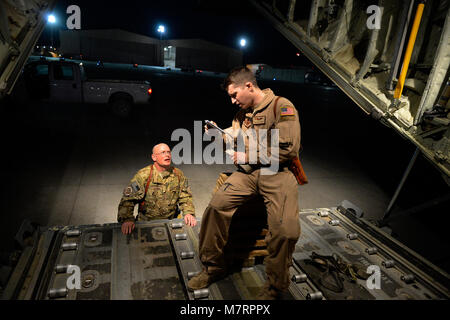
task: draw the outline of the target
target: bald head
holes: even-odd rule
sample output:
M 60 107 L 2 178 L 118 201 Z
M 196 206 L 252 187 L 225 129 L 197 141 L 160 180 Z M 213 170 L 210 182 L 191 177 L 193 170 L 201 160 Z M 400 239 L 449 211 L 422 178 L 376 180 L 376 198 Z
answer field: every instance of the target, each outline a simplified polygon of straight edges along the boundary
M 167 144 L 163 143 L 158 143 L 160 144 L 155 145 L 152 150 L 152 154 L 155 154 L 161 152 L 161 151 L 166 149 L 170 150 L 169 146 Z
M 171 163 L 171 153 L 170 149 L 168 145 L 163 143 L 162 143 L 155 145 L 152 150 L 152 156 L 151 156 L 155 166 L 159 171 L 163 171 L 168 169 L 170 167 Z

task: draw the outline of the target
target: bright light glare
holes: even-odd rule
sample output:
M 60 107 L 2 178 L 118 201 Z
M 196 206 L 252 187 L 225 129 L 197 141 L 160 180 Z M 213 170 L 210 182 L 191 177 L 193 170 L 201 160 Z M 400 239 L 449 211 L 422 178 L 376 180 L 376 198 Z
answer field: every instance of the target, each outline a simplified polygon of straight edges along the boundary
M 163 25 L 159 25 L 157 31 L 161 33 L 164 33 L 165 31 L 165 27 Z
M 54 15 L 49 15 L 48 18 L 48 22 L 51 23 L 55 23 L 56 21 L 56 19 Z
M 242 47 L 246 46 L 246 39 L 242 38 L 240 41 L 241 48 Z

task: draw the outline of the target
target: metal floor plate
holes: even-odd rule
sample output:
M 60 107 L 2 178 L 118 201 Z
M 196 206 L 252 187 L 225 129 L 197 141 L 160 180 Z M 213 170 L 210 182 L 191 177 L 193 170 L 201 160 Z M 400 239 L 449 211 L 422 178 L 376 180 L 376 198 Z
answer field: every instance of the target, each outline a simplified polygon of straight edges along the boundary
M 15 270 L 7 289 L 9 299 L 57 299 L 86 300 L 91 299 L 112 300 L 254 300 L 266 278 L 263 264 L 238 269 L 223 279 L 211 285 L 207 290 L 187 291 L 187 282 L 190 276 L 202 270 L 202 265 L 198 257 L 198 238 L 200 223 L 193 228 L 185 226 L 182 220 L 158 220 L 149 222 L 138 222 L 133 233 L 127 236 L 123 235 L 119 224 L 92 225 L 72 227 L 50 228 L 41 233 L 41 238 L 31 257 L 27 250 L 27 263 L 22 263 L 23 269 Z M 439 273 L 428 261 L 416 262 L 421 259 L 416 255 L 409 260 L 385 244 L 370 231 L 363 228 L 364 224 L 353 220 L 335 208 L 321 208 L 301 211 L 299 215 L 302 231 L 293 255 L 293 262 L 290 268 L 291 283 L 288 292 L 282 295 L 282 300 L 327 299 L 356 299 L 360 300 L 389 299 L 449 299 L 448 288 L 424 270 L 424 266 L 431 266 L 433 273 L 441 275 L 441 280 L 448 281 L 448 275 Z M 326 288 L 313 265 L 309 264 L 312 252 L 322 255 L 335 255 L 347 264 L 358 264 L 365 267 L 378 266 L 381 272 L 380 289 L 369 289 L 365 280 L 359 279 L 355 282 L 344 281 L 344 290 L 338 293 Z M 67 273 L 67 268 L 72 265 L 79 266 L 81 273 L 81 289 L 67 289 L 67 281 L 71 274 Z M 387 244 L 394 244 L 391 238 Z M 388 261 L 394 261 L 390 267 Z

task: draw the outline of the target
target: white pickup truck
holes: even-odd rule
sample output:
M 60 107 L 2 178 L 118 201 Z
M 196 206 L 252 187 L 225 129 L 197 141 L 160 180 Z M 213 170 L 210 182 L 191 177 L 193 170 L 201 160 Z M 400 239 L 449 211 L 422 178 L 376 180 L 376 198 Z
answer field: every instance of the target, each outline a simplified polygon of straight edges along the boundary
M 145 81 L 108 80 L 100 79 L 87 79 L 82 63 L 60 60 L 41 59 L 27 64 L 24 69 L 23 76 L 27 93 L 29 99 L 51 102 L 78 103 L 97 103 L 104 104 L 108 103 L 111 106 L 113 113 L 119 116 L 128 116 L 134 104 L 143 104 L 148 103 L 152 92 L 149 82 Z

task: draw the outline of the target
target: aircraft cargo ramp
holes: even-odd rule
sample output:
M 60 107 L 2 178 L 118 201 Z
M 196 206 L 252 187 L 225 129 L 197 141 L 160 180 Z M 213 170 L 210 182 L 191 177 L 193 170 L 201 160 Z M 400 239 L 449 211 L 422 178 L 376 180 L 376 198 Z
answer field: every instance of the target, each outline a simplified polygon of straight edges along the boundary
M 449 70 L 450 54 L 450 10 L 448 1 L 416 1 L 412 0 L 398 1 L 378 1 L 378 5 L 373 5 L 374 2 L 350 0 L 335 1 L 321 0 L 300 1 L 292 0 L 250 0 L 252 4 L 262 16 L 266 19 L 303 54 L 349 96 L 363 111 L 395 130 L 405 138 L 409 140 L 440 170 L 447 181 L 450 174 L 450 124 L 448 98 L 450 94 Z
M 202 265 L 198 257 L 198 235 L 200 224 L 193 228 L 185 226 L 182 220 L 158 220 L 149 222 L 138 222 L 132 235 L 122 235 L 119 224 L 90 225 L 63 227 L 42 228 L 34 233 L 34 245 L 26 247 L 3 294 L 3 299 L 110 300 L 253 300 L 264 283 L 264 266 L 261 259 L 246 259 L 246 263 L 230 272 L 227 277 L 213 284 L 207 289 L 192 291 L 186 290 L 188 278 L 201 270 Z M 288 293 L 284 294 L 283 299 L 288 300 L 354 299 L 359 300 L 407 300 L 449 299 L 449 278 L 447 274 L 360 217 L 359 210 L 346 201 L 336 208 L 322 208 L 299 211 L 299 217 L 302 228 L 302 234 L 296 245 L 291 269 L 291 282 Z M 371 286 L 367 281 L 356 276 L 352 282 L 345 273 L 336 273 L 330 268 L 327 273 L 318 272 L 311 260 L 315 256 L 332 257 L 342 265 L 360 267 L 359 272 L 371 266 L 378 266 L 380 273 L 378 287 Z M 67 287 L 68 279 L 73 271 L 69 266 L 78 266 L 80 270 L 80 289 Z M 253 231 L 248 225 L 256 226 L 252 217 L 252 224 L 247 224 L 245 234 L 260 233 L 261 229 L 255 226 Z M 265 250 L 242 251 L 246 257 L 252 258 L 252 253 Z M 230 232 L 230 241 L 238 234 Z M 232 254 L 236 257 L 236 250 L 231 250 Z

